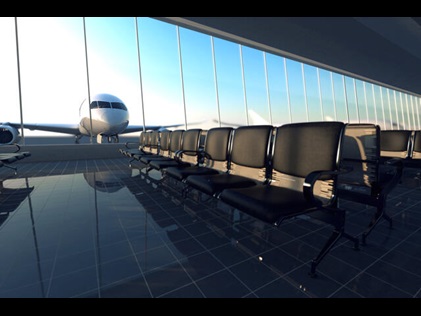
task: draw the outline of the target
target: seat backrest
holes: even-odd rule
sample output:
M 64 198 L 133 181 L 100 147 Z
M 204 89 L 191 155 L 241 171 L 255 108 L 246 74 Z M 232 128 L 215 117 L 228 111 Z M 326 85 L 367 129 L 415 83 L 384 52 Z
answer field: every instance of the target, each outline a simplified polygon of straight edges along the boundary
M 159 131 L 155 130 L 153 130 L 150 135 L 149 145 L 150 151 L 153 154 L 158 154 L 159 152 L 160 133 Z
M 270 147 L 270 143 L 273 131 L 273 126 L 269 125 L 252 125 L 248 126 L 240 126 L 234 130 L 229 157 L 229 173 L 232 174 L 244 176 L 264 182 L 267 180 L 267 176 L 266 172 Z
M 163 156 L 168 156 L 169 154 L 170 144 L 170 140 L 171 132 L 173 132 L 169 130 L 165 130 L 160 132 L 159 152 L 159 154 Z
M 421 160 L 421 131 L 417 130 L 418 131 L 414 131 L 413 136 L 413 142 L 411 156 L 412 159 Z
M 204 158 L 202 165 L 211 168 L 224 172 L 228 171 L 228 162 L 229 148 L 233 130 L 235 130 L 231 127 L 216 127 L 208 130 L 205 141 L 204 150 L 205 153 Z
M 308 174 L 314 171 L 334 171 L 339 169 L 339 153 L 343 138 L 345 124 L 341 122 L 329 121 L 317 122 L 293 123 L 283 125 L 276 128 L 274 137 L 271 163 L 272 161 L 271 185 L 286 187 L 299 191 L 303 191 L 304 180 Z M 320 198 L 330 199 L 334 193 L 335 177 L 331 177 L 317 181 L 314 187 L 314 195 Z
M 181 149 L 183 152 L 181 156 L 179 158 L 184 162 L 195 164 L 198 162 L 199 149 L 200 145 L 200 138 L 202 130 L 200 129 L 187 129 L 183 134 L 182 136 Z
M 374 124 L 347 124 L 345 131 L 345 136 L 342 148 L 341 161 L 341 166 L 353 168 L 351 172 L 340 175 L 338 181 L 338 188 L 345 190 L 355 190 L 361 193 L 371 194 L 373 188 L 379 181 L 380 147 L 380 140 L 381 134 L 379 126 Z
M 179 129 L 172 131 L 170 137 L 169 151 L 169 155 L 167 155 L 171 158 L 174 158 L 176 152 L 182 149 L 182 139 L 183 133 L 186 131 Z
M 147 140 L 146 142 L 147 132 L 145 131 L 141 131 L 139 137 L 139 146 L 138 148 L 139 150 L 144 149 L 145 144 L 146 146 Z
M 402 158 L 404 159 L 409 157 L 411 144 L 411 138 L 412 130 L 382 130 L 380 133 L 380 143 L 381 157 L 391 157 Z
M 146 152 L 151 152 L 151 141 L 152 131 L 143 131 L 141 135 L 142 140 L 140 141 L 144 144 L 142 146 L 141 144 L 141 149 Z

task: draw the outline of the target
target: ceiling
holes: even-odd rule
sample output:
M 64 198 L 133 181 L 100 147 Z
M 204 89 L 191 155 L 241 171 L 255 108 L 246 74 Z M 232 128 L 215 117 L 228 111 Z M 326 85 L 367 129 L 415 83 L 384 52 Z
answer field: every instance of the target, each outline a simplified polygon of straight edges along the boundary
M 421 17 L 416 17 L 166 17 L 157 19 L 239 43 L 252 47 L 300 61 L 333 71 L 337 71 L 357 78 L 421 96 Z

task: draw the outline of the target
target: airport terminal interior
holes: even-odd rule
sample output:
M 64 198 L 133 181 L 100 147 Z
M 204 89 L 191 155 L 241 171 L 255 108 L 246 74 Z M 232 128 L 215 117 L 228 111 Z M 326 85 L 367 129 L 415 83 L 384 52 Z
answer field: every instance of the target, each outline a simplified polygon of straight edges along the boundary
M 129 159 L 120 154 L 112 158 L 22 162 L 16 163 L 17 173 L 8 168 L 0 168 L 1 189 L 0 206 L 2 210 L 0 232 L 0 297 L 37 298 L 421 298 L 421 216 L 420 212 L 421 190 L 420 169 L 407 168 L 400 182 L 387 199 L 387 211 L 394 221 L 392 229 L 383 219 L 369 236 L 367 243 L 356 250 L 348 239 L 342 238 L 319 264 L 316 278 L 309 275 L 310 262 L 331 230 L 324 224 L 305 216 L 292 219 L 275 228 L 227 206 L 221 202 L 193 190 L 184 199 L 178 185 L 157 171 L 146 172 L 140 163 L 129 166 Z M 343 201 L 339 205 L 347 211 L 346 229 L 349 233 L 359 235 L 373 214 L 373 207 Z
M 421 17 L 220 17 L 0 17 L 0 41 L 5 49 L 0 52 L 0 80 L 5 86 L 0 114 L 0 298 L 358 298 L 421 298 L 421 77 Z M 215 127 L 270 126 L 279 128 L 290 123 L 322 123 L 374 126 L 380 130 L 410 132 L 411 140 L 402 147 L 398 157 L 416 162 L 405 166 L 398 183 L 387 196 L 385 210 L 391 221 L 381 218 L 366 240 L 356 247 L 351 238 L 341 238 L 329 248 L 313 274 L 314 260 L 332 234 L 332 225 L 311 214 L 295 214 L 276 227 L 197 189 L 185 190 L 185 184 L 170 177 L 164 171 L 147 169 L 140 161 L 134 161 L 120 152 L 129 141 L 140 147 L 139 131 L 161 131 L 199 129 L 201 133 Z M 366 200 L 338 198 L 338 223 L 345 216 L 345 226 L 333 231 L 364 241 L 364 233 L 379 205 L 376 172 L 381 160 L 373 134 L 358 139 L 369 151 L 348 160 L 363 167 L 361 178 L 371 194 Z M 275 164 L 301 171 L 319 159 L 300 164 L 293 153 L 288 159 L 271 160 L 275 151 L 259 139 L 251 145 L 266 150 L 264 175 L 268 176 Z M 306 158 L 325 152 L 320 148 L 307 149 L 316 143 L 303 138 L 306 146 L 289 147 L 281 153 L 304 149 Z M 309 182 L 295 182 L 293 171 L 291 177 L 270 179 L 288 184 L 308 193 Z M 339 160 L 342 149 L 327 146 L 333 142 L 320 142 Z M 319 190 L 328 195 L 332 179 L 325 179 Z M 276 144 L 273 128 L 264 141 Z M 255 155 L 242 153 L 235 156 L 253 160 Z M 235 155 L 226 152 L 224 164 Z M 313 132 L 310 137 L 326 140 Z M 291 145 L 295 137 L 285 137 Z M 241 171 L 248 167 L 237 163 Z

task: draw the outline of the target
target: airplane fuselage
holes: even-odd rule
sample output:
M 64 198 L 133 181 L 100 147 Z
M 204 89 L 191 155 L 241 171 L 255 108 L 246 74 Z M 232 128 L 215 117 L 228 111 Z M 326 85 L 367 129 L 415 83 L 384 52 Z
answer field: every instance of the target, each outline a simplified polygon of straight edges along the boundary
M 91 112 L 91 117 L 87 116 L 81 117 L 79 125 L 79 129 L 81 133 L 86 136 L 90 136 L 91 134 L 95 136 L 100 134 L 104 136 L 111 136 L 119 134 L 123 132 L 127 127 L 129 122 L 128 115 L 127 111 L 122 110 L 118 109 L 92 109 Z M 92 126 L 91 123 L 91 118 L 92 120 Z
M 80 133 L 87 136 L 95 136 L 99 135 L 106 136 L 115 136 L 123 132 L 129 124 L 129 114 L 127 109 L 123 102 L 118 98 L 109 94 L 98 94 L 93 97 L 89 106 L 88 107 L 88 102 L 83 102 L 79 110 L 80 119 L 79 126 Z

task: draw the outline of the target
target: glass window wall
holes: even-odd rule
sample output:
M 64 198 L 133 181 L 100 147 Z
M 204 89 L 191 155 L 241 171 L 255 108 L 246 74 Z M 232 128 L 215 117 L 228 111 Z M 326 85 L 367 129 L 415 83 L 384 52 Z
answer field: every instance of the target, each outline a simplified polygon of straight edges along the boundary
M 121 99 L 130 112 L 130 125 L 178 125 L 187 128 L 198 127 L 207 128 L 223 125 L 234 126 L 265 123 L 279 125 L 291 122 L 330 120 L 379 124 L 382 129 L 420 129 L 420 101 L 419 97 L 289 59 L 151 18 L 118 17 L 23 17 L 19 18 L 3 17 L 0 21 L 0 38 L 3 48 L 0 60 L 0 79 L 6 100 L 0 107 L 2 114 L 1 121 L 19 123 L 22 117 L 25 123 L 50 124 L 59 123 L 76 125 L 79 120 L 78 109 L 82 102 L 97 93 L 110 93 Z M 25 130 L 25 135 L 58 135 L 54 133 Z

